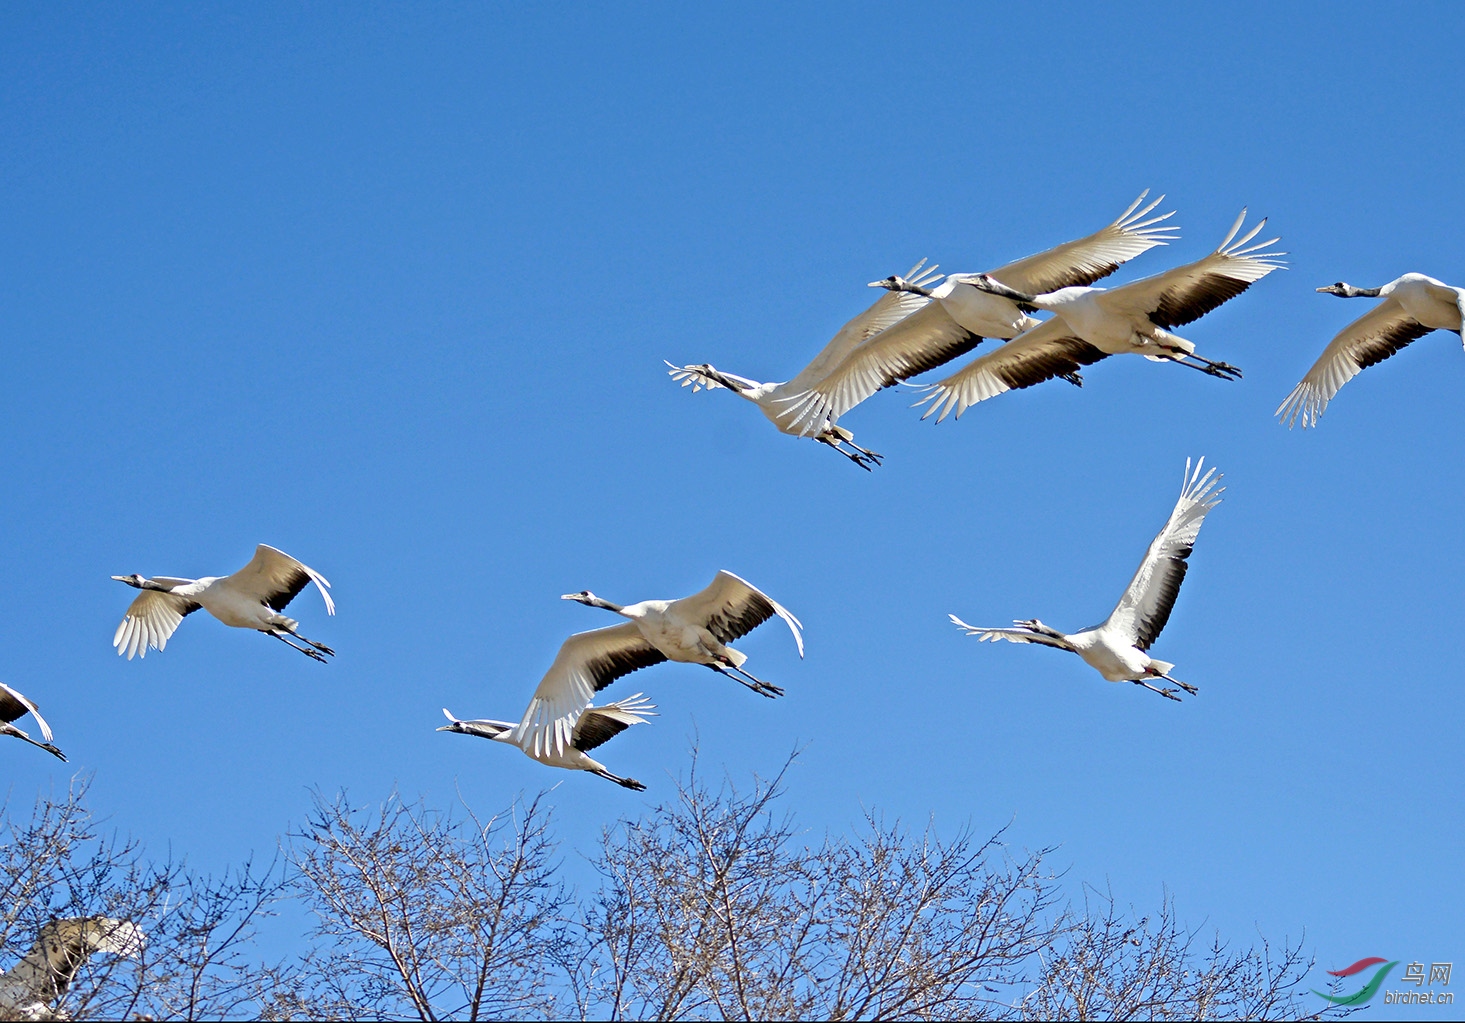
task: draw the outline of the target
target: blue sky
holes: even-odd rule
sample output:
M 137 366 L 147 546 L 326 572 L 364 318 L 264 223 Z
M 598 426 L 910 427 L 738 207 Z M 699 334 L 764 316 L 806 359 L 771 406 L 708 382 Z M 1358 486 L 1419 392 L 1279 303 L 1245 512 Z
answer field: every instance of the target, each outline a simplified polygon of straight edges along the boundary
M 3 678 L 40 701 L 75 769 L 95 772 L 94 804 L 120 828 L 209 870 L 273 848 L 319 787 L 374 802 L 393 789 L 490 810 L 553 782 L 566 843 L 586 849 L 603 823 L 667 794 L 696 734 L 704 761 L 742 780 L 803 747 L 789 800 L 808 828 L 845 828 L 867 806 L 913 822 L 1002 827 L 1022 846 L 1061 844 L 1055 863 L 1143 908 L 1172 891 L 1185 918 L 1241 942 L 1303 934 L 1325 968 L 1365 957 L 1462 959 L 1461 654 L 1462 359 L 1459 338 L 1437 332 L 1346 386 L 1315 431 L 1285 431 L 1270 414 L 1336 331 L 1363 310 L 1312 290 L 1338 279 L 1373 287 L 1411 269 L 1462 284 L 1461 10 L 1425 4 L 1391 20 L 1362 7 L 1082 8 L 759 7 L 259 6 L 36 6 L 0 12 L 1 515 L 12 597 Z M 1246 205 L 1281 237 L 1291 267 L 1183 331 L 1207 355 L 1245 370 L 1237 384 L 1125 357 L 1092 367 L 1081 392 L 1056 382 L 976 406 L 960 422 L 922 423 L 903 392 L 881 393 L 841 420 L 887 461 L 870 475 L 813 444 L 781 436 L 744 401 L 676 388 L 660 361 L 710 363 L 756 379 L 787 379 L 875 295 L 863 285 L 929 257 L 951 271 L 984 270 L 1107 224 L 1145 187 L 1168 193 L 1183 239 L 1122 269 L 1115 284 L 1202 256 Z M 507 749 L 435 732 L 443 704 L 462 716 L 516 717 L 566 634 L 614 620 L 557 597 L 585 587 L 619 603 L 698 590 L 722 567 L 759 584 L 805 621 L 807 659 L 772 627 L 743 641 L 754 671 L 789 691 L 768 702 L 692 666 L 663 666 L 617 684 L 653 695 L 663 716 L 606 747 L 606 763 L 651 785 L 645 796 L 541 767 Z M 1201 692 L 1181 705 L 1102 680 L 1071 656 L 962 638 L 945 615 L 991 625 L 1030 615 L 1072 630 L 1105 616 L 1176 498 L 1185 457 L 1204 454 L 1227 474 L 1226 501 L 1207 519 L 1177 611 L 1154 650 Z M 290 612 L 339 655 L 325 668 L 261 637 L 191 617 L 164 653 L 127 663 L 108 644 L 132 593 L 107 576 L 227 574 L 261 541 L 286 549 L 332 579 L 339 616 L 304 593 Z M 1 748 L 12 801 L 65 786 L 68 766 L 12 742 Z

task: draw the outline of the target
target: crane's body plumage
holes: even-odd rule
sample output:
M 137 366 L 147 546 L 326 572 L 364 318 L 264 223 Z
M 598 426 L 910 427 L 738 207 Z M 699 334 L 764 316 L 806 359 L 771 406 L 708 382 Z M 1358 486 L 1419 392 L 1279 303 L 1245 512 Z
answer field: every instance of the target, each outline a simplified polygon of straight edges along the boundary
M 1383 361 L 1430 332 L 1441 329 L 1456 332 L 1465 342 L 1465 288 L 1456 288 L 1420 273 L 1408 273 L 1376 289 L 1359 289 L 1341 282 L 1316 290 L 1344 297 L 1378 297 L 1384 300 L 1338 333 L 1299 383 L 1274 413 L 1291 428 L 1300 420 L 1303 427 L 1315 426 L 1323 411 L 1342 386 L 1367 367 Z
M 1193 343 L 1168 329 L 1192 322 L 1283 265 L 1277 259 L 1284 253 L 1264 251 L 1279 239 L 1251 244 L 1266 223 L 1265 219 L 1236 241 L 1246 214 L 1245 209 L 1216 251 L 1198 261 L 1110 290 L 1087 286 L 1072 286 L 1037 295 L 1020 292 L 994 276 L 974 275 L 972 284 L 1049 311 L 1055 316 L 930 387 L 920 404 L 930 404 L 922 418 L 936 414 L 938 423 L 954 411 L 958 418 L 969 406 L 1010 390 L 1024 388 L 1058 377 L 1080 384 L 1079 369 L 1114 354 L 1135 353 L 1156 361 L 1175 361 L 1223 378 L 1241 376 L 1235 367 L 1197 357 Z
M 198 578 L 123 576 L 112 577 L 142 591 L 129 607 L 112 641 L 120 656 L 144 656 L 149 649 L 162 650 L 184 617 L 202 608 L 227 626 L 257 630 L 273 636 L 314 659 L 324 661 L 323 655 L 334 651 L 299 634 L 297 621 L 279 612 L 309 583 L 314 583 L 324 599 L 328 614 L 335 615 L 335 606 L 329 592 L 329 582 L 317 572 L 276 548 L 261 543 L 249 563 L 231 576 Z M 301 640 L 307 647 L 298 646 L 286 636 Z
M 1207 512 L 1217 504 L 1224 489 L 1214 467 L 1203 474 L 1203 458 L 1193 467 L 1188 459 L 1181 495 L 1165 526 L 1154 539 L 1119 602 L 1105 621 L 1076 633 L 1064 634 L 1035 619 L 1015 622 L 1015 628 L 972 627 L 951 614 L 951 622 L 980 640 L 1043 644 L 1075 653 L 1110 682 L 1133 682 L 1178 701 L 1173 690 L 1157 687 L 1148 680 L 1165 679 L 1194 694 L 1196 688 L 1171 677 L 1174 664 L 1151 657 L 1148 650 L 1167 622 L 1187 569 L 1187 562 Z

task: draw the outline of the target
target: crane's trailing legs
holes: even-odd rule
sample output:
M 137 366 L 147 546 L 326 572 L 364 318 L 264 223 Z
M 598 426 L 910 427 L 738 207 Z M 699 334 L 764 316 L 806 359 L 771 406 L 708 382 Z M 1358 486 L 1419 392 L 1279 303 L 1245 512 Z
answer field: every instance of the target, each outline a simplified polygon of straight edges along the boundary
M 32 739 L 27 733 L 7 723 L 0 722 L 0 735 L 7 735 L 15 737 L 49 752 L 64 762 L 69 760 L 60 749 L 53 744 Z
M 1141 686 L 1177 702 L 1182 702 L 1172 689 L 1157 687 L 1143 680 L 1135 679 L 1134 684 Z
M 1243 376 L 1239 368 L 1224 362 L 1212 361 L 1191 353 L 1162 346 L 1167 351 L 1173 353 L 1171 357 L 1174 362 L 1181 365 L 1196 369 L 1207 374 L 1224 379 L 1239 379 Z M 1191 359 L 1196 361 L 1187 363 L 1186 359 Z
M 824 433 L 817 435 L 815 439 L 824 444 L 853 461 L 855 464 L 868 471 L 881 464 L 884 456 L 856 445 L 852 439 L 852 434 L 838 427 L 834 427 Z M 847 444 L 854 451 L 847 451 L 841 444 Z
M 1156 677 L 1162 678 L 1179 686 L 1190 695 L 1198 695 L 1198 688 L 1192 685 L 1173 678 L 1173 677 L 1166 673 L 1156 673 Z
M 773 698 L 784 695 L 785 690 L 775 685 L 764 682 L 734 664 L 729 660 L 721 664 L 711 664 L 707 666 L 741 684 L 753 691 L 769 698 Z
M 322 663 L 328 663 L 324 655 L 334 655 L 333 649 L 302 636 L 293 628 L 287 625 L 280 625 L 272 628 L 267 632 L 287 645 Z M 301 646 L 290 640 L 287 635 L 300 640 L 309 646 Z
M 601 777 L 614 782 L 622 786 L 635 791 L 644 791 L 646 787 L 643 783 L 631 778 L 623 778 L 603 769 L 590 772 Z

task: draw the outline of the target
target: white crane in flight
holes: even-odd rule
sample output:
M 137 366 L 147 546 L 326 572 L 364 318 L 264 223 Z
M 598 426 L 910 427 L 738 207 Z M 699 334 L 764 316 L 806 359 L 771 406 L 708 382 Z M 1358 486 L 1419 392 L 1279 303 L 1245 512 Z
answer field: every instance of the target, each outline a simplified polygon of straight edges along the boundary
M 52 744 L 53 735 L 50 727 L 38 710 L 35 704 L 22 694 L 7 684 L 0 682 L 0 735 L 13 736 L 47 751 L 65 762 L 67 758 L 60 749 Z M 40 742 L 33 739 L 25 732 L 12 724 L 27 713 L 31 715 L 39 728 L 44 741 Z
M 1377 288 L 1360 288 L 1341 282 L 1315 290 L 1341 297 L 1379 297 L 1385 300 L 1337 333 L 1316 362 L 1274 413 L 1290 428 L 1300 419 L 1303 428 L 1315 425 L 1328 404 L 1344 384 L 1366 368 L 1386 359 L 1435 329 L 1455 331 L 1465 338 L 1465 288 L 1456 288 L 1423 274 L 1409 273 Z
M 988 275 L 973 275 L 968 282 L 977 287 L 1057 315 L 932 386 L 918 405 L 931 403 L 922 418 L 938 413 L 938 423 L 954 410 L 958 418 L 972 404 L 1057 377 L 1080 383 L 1079 369 L 1114 354 L 1134 353 L 1156 361 L 1173 361 L 1221 378 L 1240 378 L 1237 368 L 1195 355 L 1195 344 L 1168 329 L 1190 323 L 1239 294 L 1283 264 L 1277 258 L 1286 253 L 1264 251 L 1280 239 L 1251 244 L 1267 222 L 1263 220 L 1234 242 L 1246 216 L 1245 208 L 1216 251 L 1198 261 L 1113 289 L 1069 287 L 1042 296 L 1019 292 Z
M 556 749 L 550 744 L 534 748 L 523 746 L 516 738 L 516 725 L 511 722 L 491 720 L 459 720 L 444 707 L 443 712 L 450 722 L 437 730 L 473 735 L 520 747 L 531 758 L 548 766 L 589 772 L 636 791 L 643 791 L 646 787 L 638 780 L 617 776 L 587 754 L 630 726 L 641 723 L 654 714 L 654 706 L 639 694 L 601 707 L 590 706 L 581 711 L 569 732 L 569 742 L 563 749 Z
M 1035 619 L 1014 621 L 1015 628 L 974 628 L 951 614 L 952 623 L 980 640 L 1041 644 L 1075 653 L 1110 682 L 1130 681 L 1178 702 L 1174 689 L 1155 686 L 1151 680 L 1164 679 L 1195 695 L 1197 688 L 1172 677 L 1173 663 L 1152 658 L 1147 652 L 1170 617 L 1198 533 L 1208 511 L 1217 504 L 1224 489 L 1217 487 L 1221 479 L 1214 468 L 1202 475 L 1203 457 L 1192 470 L 1188 459 L 1181 495 L 1165 526 L 1155 538 L 1117 606 L 1103 623 L 1073 634 L 1064 634 Z
M 228 626 L 258 630 L 274 637 L 321 663 L 335 651 L 298 633 L 298 621 L 279 613 L 312 581 L 324 598 L 328 615 L 336 611 L 326 578 L 304 564 L 272 546 L 259 544 L 251 561 L 236 573 L 223 577 L 204 577 L 197 580 L 171 577 L 115 576 L 111 577 L 142 591 L 128 609 L 112 641 L 119 654 L 145 656 L 148 649 L 162 650 L 184 617 L 201 607 Z
M 743 669 L 747 656 L 727 645 L 776 615 L 785 622 L 794 636 L 800 657 L 804 656 L 800 622 L 780 604 L 741 578 L 723 569 L 704 590 L 677 600 L 647 600 L 626 606 L 616 605 L 586 590 L 560 598 L 611 611 L 630 620 L 645 641 L 672 661 L 705 665 L 763 695 L 773 697 L 783 695 L 783 689 L 760 680 Z
M 571 745 L 576 721 L 597 693 L 625 674 L 667 660 L 704 665 L 767 697 L 779 696 L 784 690 L 756 678 L 743 668 L 747 655 L 727 645 L 776 615 L 784 621 L 793 633 L 801 657 L 803 652 L 800 622 L 778 603 L 734 574 L 721 570 L 710 585 L 697 593 L 676 601 L 650 600 L 622 607 L 585 591 L 561 597 L 612 611 L 630 620 L 623 624 L 570 636 L 536 690 L 512 738 L 534 757 L 548 748 L 558 755 Z
M 867 470 L 880 463 L 881 455 L 854 444 L 851 432 L 837 424 L 838 418 L 880 389 L 936 367 L 971 350 L 985 337 L 1011 338 L 1037 323 L 1016 303 L 969 286 L 971 275 L 955 275 L 933 289 L 935 267 L 924 269 L 924 259 L 905 276 L 894 276 L 870 284 L 888 291 L 867 310 L 846 324 L 812 362 L 789 381 L 763 383 L 718 370 L 707 364 L 679 366 L 667 362 L 672 378 L 693 389 L 724 387 L 755 403 L 782 433 L 814 439 L 833 448 Z M 1147 190 L 1113 223 L 1088 236 L 994 270 L 995 276 L 1041 292 L 1091 282 L 1112 273 L 1120 264 L 1154 246 L 1174 239 L 1162 223 L 1170 214 L 1145 219 L 1164 196 L 1137 212 Z
M 0 1019 L 27 1020 L 64 1020 L 72 1017 L 56 1004 L 65 996 L 82 965 L 95 953 L 107 953 L 136 958 L 145 943 L 143 933 L 134 923 L 100 916 L 52 920 L 41 927 L 31 950 L 0 977 Z

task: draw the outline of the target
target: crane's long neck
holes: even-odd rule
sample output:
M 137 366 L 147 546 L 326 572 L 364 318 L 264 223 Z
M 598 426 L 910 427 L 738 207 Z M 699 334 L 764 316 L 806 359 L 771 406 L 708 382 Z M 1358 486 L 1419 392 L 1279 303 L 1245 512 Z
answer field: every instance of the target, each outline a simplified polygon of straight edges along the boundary
M 583 602 L 590 606 L 601 608 L 626 617 L 630 617 L 625 614 L 624 607 L 603 599 L 592 594 L 586 599 Z
M 879 282 L 874 282 L 876 286 L 882 287 L 890 291 L 897 291 L 915 294 L 926 297 L 933 297 L 934 293 L 933 289 L 916 284 L 900 276 L 894 276 Z
M 1070 651 L 1077 652 L 1077 650 L 1066 634 L 1046 625 L 1040 621 L 1034 619 L 1018 623 L 1024 628 L 1051 641 L 1053 645 Z
M 720 371 L 709 365 L 702 369 L 702 374 L 720 385 L 741 395 L 747 396 L 746 392 L 752 391 L 763 386 L 759 382 L 733 374 Z
M 987 275 L 981 274 L 964 281 L 982 290 L 1024 305 L 1034 306 L 1040 308 L 1049 308 L 1043 296 L 1031 295 L 1009 287 Z
M 1367 289 L 1345 284 L 1342 293 L 1340 297 L 1380 297 L 1393 289 L 1391 285 L 1383 286 L 1376 288 Z

